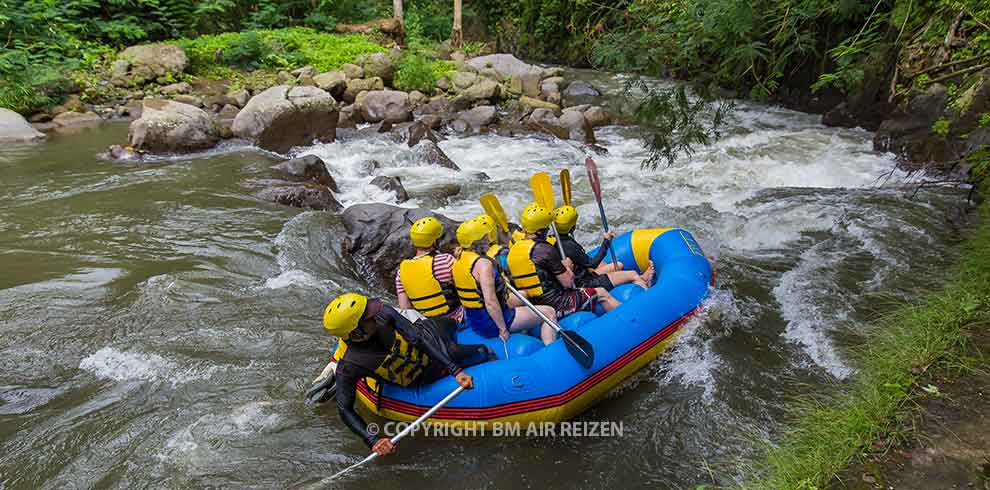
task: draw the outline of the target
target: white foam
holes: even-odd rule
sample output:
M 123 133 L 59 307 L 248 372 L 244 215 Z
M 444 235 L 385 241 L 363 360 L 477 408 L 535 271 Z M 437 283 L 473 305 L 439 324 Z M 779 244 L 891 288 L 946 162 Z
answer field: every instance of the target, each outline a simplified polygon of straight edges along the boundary
M 831 280 L 838 258 L 823 251 L 825 242 L 821 242 L 804 252 L 798 265 L 781 276 L 779 284 L 773 289 L 773 293 L 780 307 L 781 316 L 787 321 L 784 337 L 800 346 L 814 363 L 836 378 L 845 379 L 854 371 L 843 362 L 828 336 L 829 329 L 848 318 L 848 306 L 841 306 L 839 301 L 825 297 L 836 293 L 837 288 Z M 826 298 L 834 301 L 827 302 Z
M 327 290 L 327 283 L 318 279 L 305 271 L 293 269 L 281 273 L 277 276 L 270 278 L 265 281 L 265 288 L 270 289 L 279 289 L 291 287 L 313 288 L 318 289 Z
M 104 347 L 95 353 L 81 360 L 79 368 L 91 372 L 98 377 L 120 382 L 127 381 L 151 381 L 166 380 L 173 386 L 191 381 L 207 379 L 212 376 L 217 367 L 200 368 L 194 367 L 180 367 L 179 364 L 156 354 L 128 352 L 111 347 Z

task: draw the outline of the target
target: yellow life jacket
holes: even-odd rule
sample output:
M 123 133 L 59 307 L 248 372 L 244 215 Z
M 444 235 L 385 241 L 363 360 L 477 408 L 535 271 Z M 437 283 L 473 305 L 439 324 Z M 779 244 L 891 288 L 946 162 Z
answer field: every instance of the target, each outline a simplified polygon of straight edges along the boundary
M 480 309 L 485 308 L 483 294 L 480 285 L 473 276 L 473 269 L 478 260 L 492 260 L 495 279 L 495 289 L 500 305 L 505 306 L 505 284 L 499 272 L 499 268 L 495 260 L 490 257 L 481 255 L 473 251 L 465 250 L 455 262 L 453 266 L 453 271 L 454 282 L 461 304 L 466 308 Z
M 531 252 L 536 242 L 530 239 L 519 240 L 510 248 L 507 259 L 510 277 L 513 284 L 519 291 L 524 292 L 531 298 L 535 299 L 543 294 L 543 290 L 541 278 L 537 271 L 536 266 L 531 257 Z
M 433 271 L 434 255 L 424 255 L 411 259 L 403 260 L 399 268 L 399 277 L 402 285 L 413 307 L 425 316 L 434 317 L 446 314 L 456 309 L 457 305 L 457 295 L 450 283 L 442 283 L 437 280 Z
M 396 330 L 393 343 L 389 352 L 384 359 L 374 371 L 383 381 L 401 386 L 409 386 L 426 370 L 430 362 L 429 356 L 421 350 L 413 346 Z M 332 358 L 340 361 L 346 353 L 347 347 L 344 341 L 340 340 Z

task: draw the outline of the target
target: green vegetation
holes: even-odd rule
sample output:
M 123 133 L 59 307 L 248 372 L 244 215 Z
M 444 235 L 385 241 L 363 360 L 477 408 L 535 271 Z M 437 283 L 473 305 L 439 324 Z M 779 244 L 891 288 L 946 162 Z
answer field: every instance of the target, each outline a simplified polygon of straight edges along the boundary
M 939 118 L 932 126 L 931 131 L 935 134 L 944 137 L 949 134 L 950 124 L 948 120 L 944 118 Z
M 309 64 L 321 72 L 337 68 L 346 63 L 353 62 L 357 56 L 368 53 L 383 52 L 384 48 L 361 35 L 336 35 L 321 33 L 312 29 L 298 27 L 276 30 L 267 30 L 227 33 L 180 40 L 176 43 L 185 50 L 190 60 L 190 72 L 194 75 L 209 76 L 218 65 L 232 68 L 252 70 L 264 68 L 277 69 L 295 68 Z
M 982 207 L 983 223 L 966 243 L 964 256 L 953 277 L 943 290 L 914 305 L 906 305 L 877 324 L 856 354 L 859 371 L 851 385 L 828 399 L 806 400 L 794 425 L 789 428 L 780 444 L 768 450 L 763 461 L 768 466 L 755 479 L 743 485 L 745 489 L 809 490 L 823 488 L 826 482 L 847 465 L 877 439 L 898 430 L 898 419 L 921 372 L 936 361 L 957 351 L 966 338 L 966 329 L 986 324 L 990 316 L 990 220 L 990 204 Z
M 444 76 L 449 76 L 456 71 L 456 66 L 451 62 L 439 60 L 430 60 L 421 54 L 405 54 L 399 62 L 396 71 L 394 85 L 397 89 L 408 91 L 417 90 L 427 94 L 431 93 L 437 80 Z

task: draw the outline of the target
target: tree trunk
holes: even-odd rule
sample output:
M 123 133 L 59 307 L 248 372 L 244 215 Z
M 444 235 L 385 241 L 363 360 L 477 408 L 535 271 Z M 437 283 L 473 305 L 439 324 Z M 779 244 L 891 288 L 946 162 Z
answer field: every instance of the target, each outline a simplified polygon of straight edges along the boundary
M 451 44 L 453 48 L 458 49 L 462 46 L 463 39 L 462 26 L 462 0 L 454 0 L 453 27 L 451 37 Z
M 393 0 L 394 18 L 398 21 L 399 25 L 398 36 L 398 42 L 400 45 L 404 45 L 404 39 L 405 31 L 403 9 L 403 4 L 402 0 Z

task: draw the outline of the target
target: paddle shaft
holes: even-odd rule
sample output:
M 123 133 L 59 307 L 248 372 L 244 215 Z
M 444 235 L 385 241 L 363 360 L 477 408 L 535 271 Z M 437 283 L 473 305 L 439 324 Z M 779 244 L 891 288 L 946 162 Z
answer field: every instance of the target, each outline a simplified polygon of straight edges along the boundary
M 603 230 L 606 234 L 610 231 L 602 199 L 600 182 L 597 170 L 597 166 L 592 158 L 589 155 L 586 159 L 586 169 L 588 173 L 589 181 L 599 209 Z M 610 254 L 612 258 L 613 269 L 615 270 L 618 262 L 611 240 L 608 244 Z
M 457 388 L 400 432 L 391 438 L 390 440 L 394 445 L 418 427 L 423 422 L 461 393 L 466 389 L 462 386 L 458 386 Z M 346 473 L 363 465 L 375 459 L 379 454 L 373 451 L 370 455 L 361 461 L 337 473 L 330 477 L 319 482 L 318 488 Z

